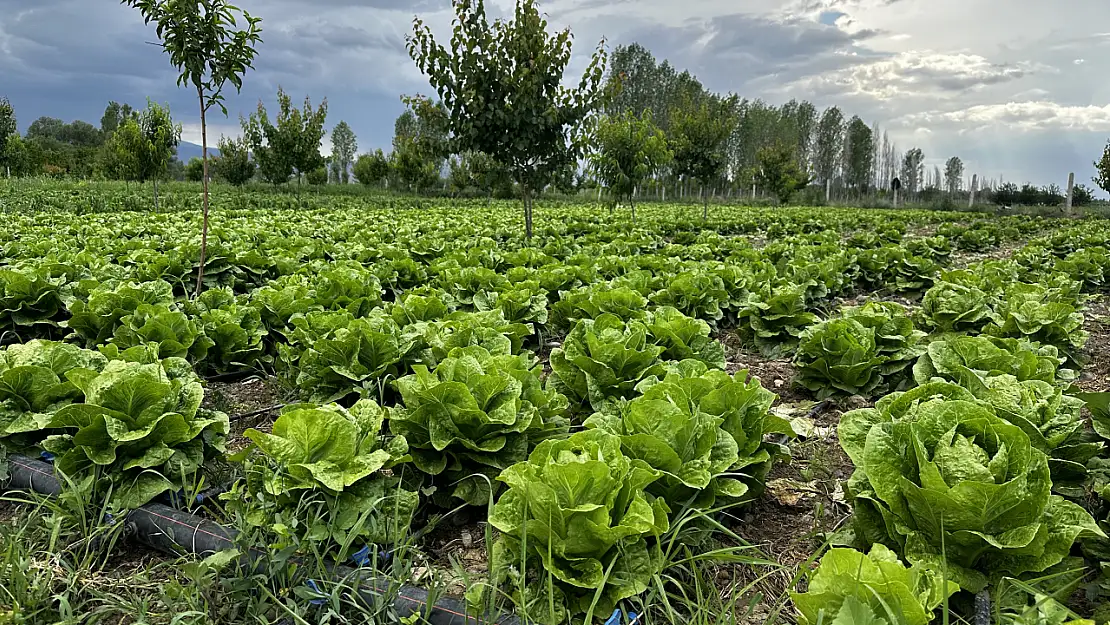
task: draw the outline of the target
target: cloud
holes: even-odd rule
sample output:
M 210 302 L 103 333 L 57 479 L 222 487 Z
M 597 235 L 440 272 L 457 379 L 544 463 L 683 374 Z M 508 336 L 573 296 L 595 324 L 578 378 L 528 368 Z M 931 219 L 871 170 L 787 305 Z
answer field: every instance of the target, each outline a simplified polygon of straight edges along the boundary
M 992 62 L 980 55 L 961 53 L 940 53 L 932 51 L 912 51 L 898 54 L 892 58 L 877 60 L 823 75 L 806 78 L 786 86 L 786 90 L 808 90 L 867 96 L 880 100 L 926 96 L 952 98 L 970 90 L 1015 81 L 1037 71 L 1049 71 L 1030 63 L 1005 64 Z
M 1031 132 L 1052 130 L 1061 131 L 1110 132 L 1110 106 L 1067 106 L 1049 101 L 1028 101 L 997 104 L 978 105 L 956 110 L 938 112 L 934 111 L 909 115 L 896 122 L 906 126 L 925 125 L 952 125 L 959 132 L 1004 128 L 1012 131 Z
M 1010 0 L 1002 20 L 996 4 L 941 0 L 539 0 L 552 28 L 571 27 L 576 41 L 568 73 L 580 73 L 597 41 L 604 37 L 610 47 L 636 41 L 681 70 L 689 69 L 710 89 L 780 103 L 791 98 L 808 99 L 821 108 L 833 105 L 882 126 L 903 149 L 919 144 L 932 156 L 960 154 L 971 169 L 1038 181 L 1038 175 L 1057 182 L 1058 170 L 1089 168 L 1110 130 L 1110 86 L 1103 78 L 1110 69 L 1109 3 L 1102 0 L 1071 0 L 1066 11 L 1043 0 Z M 343 119 L 353 126 L 363 150 L 389 146 L 393 122 L 402 109 L 399 95 L 432 92 L 404 49 L 415 13 L 444 41 L 451 37 L 451 0 L 240 0 L 241 7 L 263 18 L 264 39 L 254 71 L 245 78 L 243 94 L 228 94 L 229 119 L 210 115 L 210 138 L 238 132 L 238 114 L 253 111 L 259 99 L 271 107 L 279 84 L 298 102 L 307 94 L 316 102 L 329 98 L 328 127 Z M 97 121 L 109 99 L 141 106 L 147 96 L 170 105 L 189 139 L 198 136 L 195 92 L 176 87 L 176 72 L 153 42 L 154 32 L 136 12 L 111 0 L 0 0 L 0 94 L 12 98 L 22 129 L 40 115 Z M 514 0 L 485 0 L 492 18 L 509 16 Z

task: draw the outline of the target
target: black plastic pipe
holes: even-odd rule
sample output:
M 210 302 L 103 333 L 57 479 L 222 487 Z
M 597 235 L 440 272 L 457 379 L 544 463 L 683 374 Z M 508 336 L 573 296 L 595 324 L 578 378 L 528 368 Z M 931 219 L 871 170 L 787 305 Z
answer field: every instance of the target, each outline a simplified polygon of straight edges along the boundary
M 174 556 L 189 553 L 202 557 L 238 547 L 235 542 L 238 531 L 163 504 L 151 503 L 129 513 L 124 521 L 137 540 L 155 549 Z M 484 618 L 469 615 L 464 602 L 452 597 L 440 597 L 430 606 L 428 590 L 372 577 L 362 570 L 340 565 L 331 565 L 329 569 L 337 583 L 357 584 L 357 592 L 368 605 L 377 605 L 383 595 L 396 591 L 393 608 L 401 619 L 418 613 L 431 625 L 522 625 L 521 619 L 511 614 Z M 50 464 L 22 456 L 9 456 L 9 478 L 0 484 L 0 490 L 25 490 L 56 498 L 61 493 L 62 487 Z M 241 565 L 253 570 L 269 556 L 262 550 L 255 550 L 245 556 Z

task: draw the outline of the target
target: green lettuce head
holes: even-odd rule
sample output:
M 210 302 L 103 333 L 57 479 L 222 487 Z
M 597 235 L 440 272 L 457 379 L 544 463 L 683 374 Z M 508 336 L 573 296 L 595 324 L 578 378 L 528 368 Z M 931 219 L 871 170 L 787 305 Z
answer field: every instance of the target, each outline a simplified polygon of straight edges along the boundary
M 528 615 L 545 621 L 565 622 L 565 612 L 574 615 L 585 613 L 600 590 L 595 614 L 608 614 L 619 601 L 642 593 L 664 564 L 656 539 L 668 529 L 668 505 L 645 491 L 661 474 L 641 460 L 629 458 L 622 453 L 620 437 L 601 430 L 587 430 L 563 440 L 548 440 L 540 444 L 527 460 L 506 469 L 498 479 L 509 487 L 490 513 L 490 523 L 501 532 L 490 569 L 494 574 L 490 583 L 496 587 L 507 584 L 517 589 L 522 583 L 536 591 L 525 591 L 523 601 L 546 592 L 548 580 L 555 586 L 557 614 Z M 523 559 L 533 564 L 532 570 L 520 571 L 516 568 Z M 470 594 L 472 599 L 482 594 L 480 588 Z M 546 611 L 546 602 L 539 602 L 540 611 Z
M 849 493 L 854 503 L 856 537 L 864 544 L 883 543 L 916 565 L 946 566 L 950 578 L 974 593 L 996 578 L 1043 571 L 1063 560 L 1078 537 L 1102 534 L 1092 518 L 1080 507 L 1053 495 L 1048 456 L 1031 444 L 1030 436 L 959 386 L 938 382 L 883 398 L 875 408 L 853 411 L 843 416 L 839 429 L 841 444 L 858 469 L 849 482 Z
M 907 568 L 891 550 L 881 544 L 875 544 L 867 554 L 852 549 L 834 548 L 824 555 L 817 570 L 809 580 L 808 589 L 805 593 L 790 593 L 799 614 L 799 625 L 817 625 L 821 623 L 852 625 L 928 625 L 933 619 L 933 612 L 946 598 L 959 590 L 958 585 L 950 581 L 945 582 L 939 572 L 917 565 Z

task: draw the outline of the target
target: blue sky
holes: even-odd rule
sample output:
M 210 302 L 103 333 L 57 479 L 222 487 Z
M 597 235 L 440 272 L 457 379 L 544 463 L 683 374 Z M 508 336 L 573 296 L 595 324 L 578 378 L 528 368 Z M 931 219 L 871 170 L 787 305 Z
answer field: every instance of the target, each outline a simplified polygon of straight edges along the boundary
M 553 25 L 573 28 L 576 46 L 572 70 L 582 70 L 586 56 L 603 36 L 610 47 L 636 40 L 677 66 L 690 69 L 710 88 L 780 103 L 792 98 L 809 99 L 820 107 L 834 105 L 884 127 L 901 150 L 921 146 L 930 165 L 961 155 L 970 173 L 1022 182 L 1065 184 L 1068 171 L 1089 184 L 1093 162 L 1110 136 L 1110 30 L 1110 3 L 1100 0 L 723 0 L 554 0 L 540 3 Z M 306 95 L 329 101 L 329 127 L 343 118 L 355 129 L 362 151 L 389 145 L 394 119 L 403 109 L 399 96 L 431 91 L 405 52 L 404 42 L 415 13 L 446 37 L 452 16 L 448 0 L 241 0 L 240 5 L 263 18 L 264 36 L 256 71 L 247 76 L 242 96 L 229 98 L 230 117 L 212 119 L 212 142 L 222 133 L 238 134 L 238 113 L 249 113 L 261 97 L 271 104 L 279 84 L 298 101 Z M 174 72 L 153 42 L 154 34 L 134 11 L 111 0 L 0 0 L 0 94 L 13 100 L 22 130 L 39 115 L 97 122 L 109 99 L 141 105 L 146 96 L 169 103 L 188 140 L 199 141 L 196 104 L 190 92 L 176 87 Z M 493 15 L 512 10 L 508 0 L 487 3 Z

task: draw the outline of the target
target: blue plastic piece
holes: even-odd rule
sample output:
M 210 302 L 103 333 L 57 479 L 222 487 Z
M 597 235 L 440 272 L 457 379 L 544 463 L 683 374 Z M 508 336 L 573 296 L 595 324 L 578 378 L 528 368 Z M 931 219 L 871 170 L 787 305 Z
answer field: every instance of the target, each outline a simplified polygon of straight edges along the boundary
M 52 453 L 47 451 L 42 451 L 40 455 L 44 461 L 52 464 L 56 456 Z
M 372 550 L 370 545 L 365 545 L 360 549 L 351 555 L 350 560 L 358 566 L 363 567 L 369 566 L 373 564 L 372 555 Z M 388 563 L 392 557 L 392 552 L 383 550 L 378 552 L 377 556 L 380 563 Z
M 351 555 L 350 560 L 359 566 L 368 566 L 371 562 L 371 550 L 369 545 L 365 545 L 360 549 Z
M 638 625 L 639 621 L 639 616 L 633 612 L 629 612 L 625 615 L 620 608 L 614 610 L 611 616 L 606 620 L 604 625 L 625 625 L 624 617 L 627 617 L 627 625 Z
M 324 594 L 321 590 L 314 579 L 310 579 L 305 583 L 312 591 L 318 594 Z M 309 604 L 318 606 L 326 604 L 326 600 L 322 598 L 316 599 L 310 599 Z

